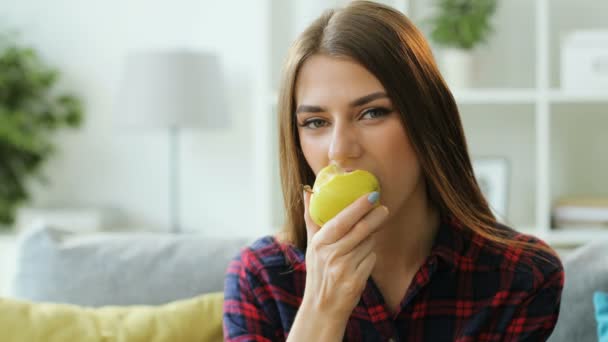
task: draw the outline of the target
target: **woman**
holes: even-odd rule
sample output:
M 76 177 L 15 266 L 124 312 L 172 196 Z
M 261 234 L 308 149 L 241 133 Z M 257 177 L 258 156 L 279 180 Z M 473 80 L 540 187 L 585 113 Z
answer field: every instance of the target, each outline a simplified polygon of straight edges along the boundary
M 564 276 L 560 260 L 544 242 L 497 223 L 476 184 L 456 103 L 440 75 L 426 40 L 406 17 L 387 6 L 358 0 L 339 10 L 329 11 L 312 23 L 291 48 L 284 71 L 279 104 L 280 164 L 287 219 L 283 235 L 260 238 L 230 263 L 225 283 L 224 332 L 227 341 L 401 341 L 488 341 L 516 340 L 543 341 L 550 335 L 557 320 Z M 319 228 L 308 215 L 310 195 L 301 185 L 313 185 L 317 173 L 331 162 L 347 169 L 364 169 L 378 176 L 382 192 L 363 196 Z

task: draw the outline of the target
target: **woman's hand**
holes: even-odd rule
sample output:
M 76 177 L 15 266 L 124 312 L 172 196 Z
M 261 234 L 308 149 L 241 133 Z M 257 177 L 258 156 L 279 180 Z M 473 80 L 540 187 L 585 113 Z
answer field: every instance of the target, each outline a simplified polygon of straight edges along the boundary
M 374 207 L 379 198 L 379 193 L 372 193 L 361 197 L 321 227 L 315 224 L 310 217 L 309 212 L 310 192 L 304 191 L 305 218 L 308 240 L 308 245 L 306 253 L 306 267 L 307 271 L 304 296 L 302 305 L 310 312 L 322 315 L 345 324 L 359 301 L 376 261 L 374 234 L 388 215 L 388 209 L 383 206 Z

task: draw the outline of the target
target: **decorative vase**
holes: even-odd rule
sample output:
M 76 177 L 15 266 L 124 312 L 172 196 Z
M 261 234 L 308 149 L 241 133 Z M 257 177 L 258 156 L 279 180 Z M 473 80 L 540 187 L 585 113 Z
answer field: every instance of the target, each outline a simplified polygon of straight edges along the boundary
M 447 48 L 442 51 L 442 61 L 440 65 L 442 75 L 450 88 L 471 88 L 476 78 L 476 68 L 474 55 L 471 51 L 457 48 Z

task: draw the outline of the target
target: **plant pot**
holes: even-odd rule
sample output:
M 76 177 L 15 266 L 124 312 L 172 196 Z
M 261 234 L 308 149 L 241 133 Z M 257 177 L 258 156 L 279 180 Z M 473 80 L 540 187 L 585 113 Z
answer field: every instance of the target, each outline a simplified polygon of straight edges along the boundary
M 476 67 L 474 55 L 471 51 L 462 49 L 452 48 L 447 48 L 442 51 L 442 61 L 440 65 L 442 75 L 450 88 L 471 88 L 473 85 L 476 78 Z

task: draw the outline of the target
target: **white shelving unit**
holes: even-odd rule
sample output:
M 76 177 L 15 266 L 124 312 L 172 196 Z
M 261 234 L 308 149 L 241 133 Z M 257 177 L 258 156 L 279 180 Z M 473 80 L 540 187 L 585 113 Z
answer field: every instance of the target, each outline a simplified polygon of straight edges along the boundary
M 454 96 L 460 105 L 471 104 L 534 104 L 537 96 L 536 90 L 532 88 L 523 89 L 512 89 L 490 88 L 484 89 L 457 89 L 453 90 Z
M 552 196 L 551 191 L 551 130 L 552 106 L 563 104 L 604 104 L 608 107 L 608 89 L 604 91 L 566 91 L 551 86 L 550 23 L 550 0 L 535 0 L 533 5 L 534 15 L 534 37 L 536 49 L 534 64 L 535 70 L 533 87 L 509 88 L 505 87 L 462 89 L 451 89 L 459 105 L 473 106 L 480 105 L 502 106 L 507 105 L 529 105 L 533 110 L 535 153 L 535 165 L 527 166 L 535 171 L 535 216 L 528 224 L 515 227 L 520 230 L 537 236 L 556 246 L 579 245 L 600 238 L 608 238 L 608 229 L 600 229 L 552 230 L 550 224 Z M 264 83 L 266 88 L 265 103 L 260 105 L 261 126 L 257 127 L 256 168 L 258 175 L 266 175 L 266 181 L 259 184 L 259 190 L 264 194 L 258 204 L 261 211 L 259 224 L 276 228 L 282 223 L 282 205 L 278 180 L 276 146 L 276 126 L 275 109 L 277 96 L 275 76 L 270 72 L 264 75 Z M 293 8 L 279 0 L 268 0 L 267 5 L 271 14 L 268 23 L 269 40 L 266 48 L 269 66 L 265 67 L 267 71 L 279 69 L 282 59 L 278 57 L 284 55 L 295 33 L 289 34 L 289 27 L 280 26 L 290 20 L 295 14 L 275 12 Z M 380 1 L 393 6 L 411 15 L 412 7 L 418 1 L 409 0 Z M 331 7 L 345 3 L 345 1 L 323 2 L 322 7 Z
M 607 101 L 608 92 L 594 91 L 574 91 L 554 90 L 550 90 L 548 95 L 549 97 L 549 102 L 554 103 L 606 103 Z

